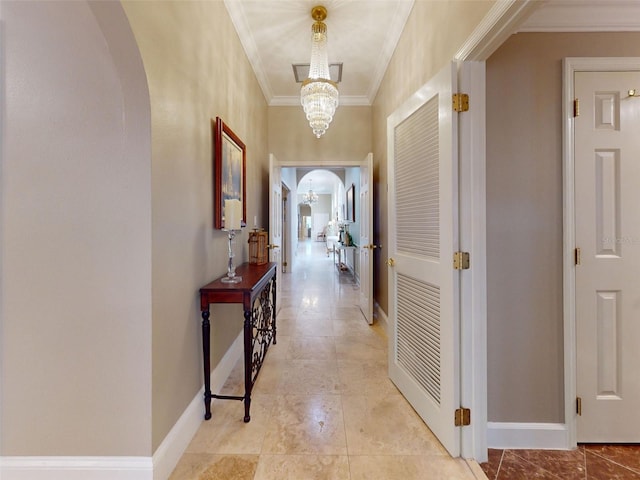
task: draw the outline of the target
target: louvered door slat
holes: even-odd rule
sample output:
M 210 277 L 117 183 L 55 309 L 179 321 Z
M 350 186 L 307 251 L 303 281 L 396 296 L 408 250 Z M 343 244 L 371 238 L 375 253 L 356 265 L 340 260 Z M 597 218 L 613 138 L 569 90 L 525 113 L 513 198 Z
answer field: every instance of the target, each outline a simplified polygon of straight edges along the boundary
M 439 288 L 419 281 L 403 275 L 398 275 L 398 310 L 397 314 L 398 336 L 397 361 L 432 398 L 435 402 L 440 403 L 440 329 Z
M 396 209 L 397 251 L 428 258 L 439 258 L 439 160 L 438 127 L 438 98 L 437 95 L 395 128 L 395 154 Z

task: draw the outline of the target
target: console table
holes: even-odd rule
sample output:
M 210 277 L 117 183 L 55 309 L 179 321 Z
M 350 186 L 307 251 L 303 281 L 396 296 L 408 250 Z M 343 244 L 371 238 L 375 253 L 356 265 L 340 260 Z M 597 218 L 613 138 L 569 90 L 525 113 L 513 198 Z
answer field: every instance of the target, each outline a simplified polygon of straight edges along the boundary
M 354 267 L 353 271 L 351 273 L 355 273 L 355 257 L 357 247 L 353 245 L 348 246 L 338 242 L 334 246 L 334 264 L 336 261 L 336 252 L 338 253 L 338 257 L 336 265 L 340 268 L 343 264 L 348 267 L 347 260 L 347 252 L 352 252 L 353 267 Z M 344 251 L 344 263 L 343 260 L 343 253 Z
M 272 341 L 276 345 L 276 262 L 259 265 L 246 263 L 236 268 L 236 274 L 242 277 L 242 281 L 234 284 L 220 282 L 222 277 L 200 288 L 200 300 L 202 316 L 202 337 L 203 347 L 205 420 L 211 419 L 211 402 L 213 398 L 220 399 L 243 400 L 245 408 L 244 422 L 250 422 L 250 406 L 252 389 L 265 357 L 268 348 Z M 242 303 L 244 315 L 244 364 L 245 392 L 244 396 L 212 395 L 210 387 L 210 307 L 211 303 Z

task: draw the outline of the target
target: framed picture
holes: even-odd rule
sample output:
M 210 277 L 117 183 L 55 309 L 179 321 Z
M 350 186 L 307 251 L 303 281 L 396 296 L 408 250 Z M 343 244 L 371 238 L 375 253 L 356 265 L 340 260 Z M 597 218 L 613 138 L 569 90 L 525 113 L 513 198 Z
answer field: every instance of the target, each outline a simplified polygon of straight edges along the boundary
M 355 211 L 355 184 L 353 184 L 346 190 L 346 220 L 353 222 L 355 222 L 356 218 Z
M 246 146 L 231 129 L 217 116 L 212 126 L 214 130 L 213 172 L 213 212 L 214 228 L 219 229 L 225 228 L 225 203 L 229 204 L 228 200 L 239 200 L 241 204 L 241 225 L 246 226 Z

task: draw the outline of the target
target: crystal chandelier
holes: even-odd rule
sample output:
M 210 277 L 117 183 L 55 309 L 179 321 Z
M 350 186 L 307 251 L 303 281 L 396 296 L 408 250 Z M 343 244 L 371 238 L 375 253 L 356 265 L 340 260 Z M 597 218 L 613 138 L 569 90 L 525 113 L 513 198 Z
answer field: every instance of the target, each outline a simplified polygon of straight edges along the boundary
M 303 203 L 310 205 L 317 202 L 318 200 L 318 195 L 314 192 L 313 191 L 311 187 L 311 179 L 309 182 L 309 191 L 303 195 Z
M 337 84 L 330 79 L 327 50 L 327 28 L 324 21 L 327 15 L 327 9 L 322 6 L 316 6 L 311 11 L 311 16 L 315 21 L 312 26 L 312 45 L 309 76 L 302 84 L 301 93 L 301 102 L 308 121 L 316 137 L 320 138 L 329 127 L 338 104 L 338 93 Z

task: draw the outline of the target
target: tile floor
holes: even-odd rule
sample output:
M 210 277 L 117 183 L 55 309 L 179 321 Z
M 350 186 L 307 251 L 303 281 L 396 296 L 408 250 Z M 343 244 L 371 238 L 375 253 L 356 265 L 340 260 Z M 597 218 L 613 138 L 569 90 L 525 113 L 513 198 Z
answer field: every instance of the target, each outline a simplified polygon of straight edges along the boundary
M 542 480 L 640 480 L 640 445 L 605 445 L 585 444 L 572 451 L 528 450 L 489 450 L 489 461 L 480 465 L 490 480 L 527 480 L 531 479 Z
M 202 424 L 171 476 L 170 480 L 263 480 L 267 479 L 388 480 L 456 480 L 486 478 L 477 464 L 451 458 L 387 377 L 387 341 L 382 328 L 368 326 L 357 307 L 358 291 L 350 276 L 337 270 L 332 256 L 325 255 L 324 243 L 308 241 L 300 244 L 296 272 L 279 276 L 283 291 L 279 299 L 281 309 L 277 317 L 278 343 L 271 346 L 253 391 L 250 423 L 244 424 L 242 402 L 215 400 L 212 405 L 212 419 Z M 224 394 L 242 394 L 242 363 L 238 362 L 224 388 Z

